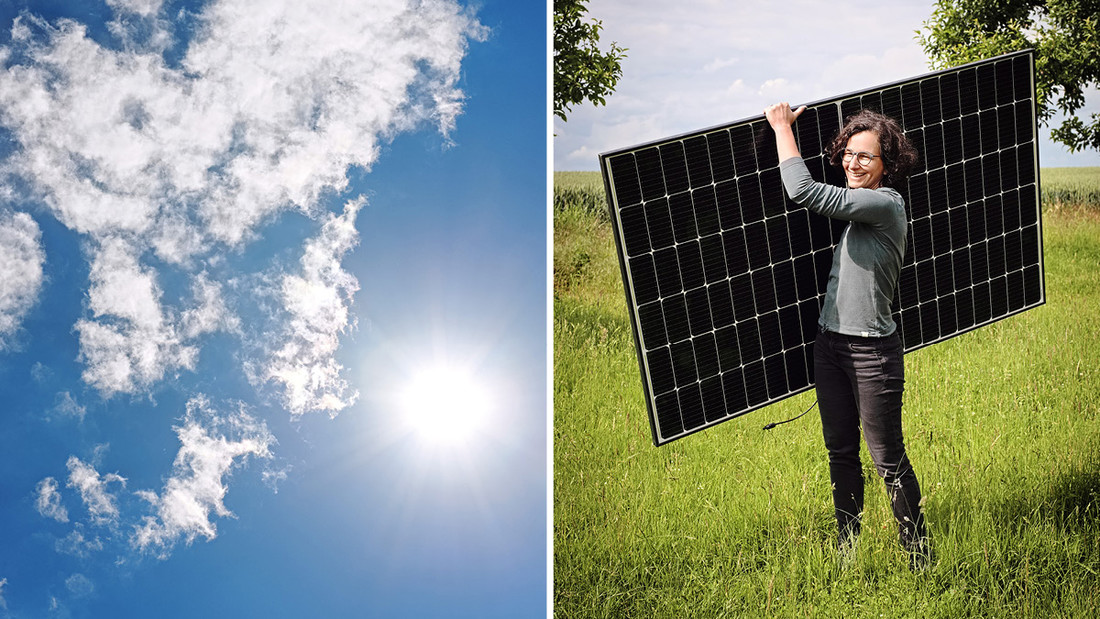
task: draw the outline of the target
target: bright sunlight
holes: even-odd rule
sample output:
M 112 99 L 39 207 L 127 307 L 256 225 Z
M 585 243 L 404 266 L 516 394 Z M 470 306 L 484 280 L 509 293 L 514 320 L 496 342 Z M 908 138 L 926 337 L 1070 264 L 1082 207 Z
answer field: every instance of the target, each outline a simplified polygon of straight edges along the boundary
M 480 433 L 487 424 L 489 410 L 492 404 L 488 391 L 473 374 L 460 367 L 448 365 L 439 365 L 424 369 L 414 374 L 399 394 L 402 416 L 408 428 L 423 442 L 439 446 L 463 446 Z

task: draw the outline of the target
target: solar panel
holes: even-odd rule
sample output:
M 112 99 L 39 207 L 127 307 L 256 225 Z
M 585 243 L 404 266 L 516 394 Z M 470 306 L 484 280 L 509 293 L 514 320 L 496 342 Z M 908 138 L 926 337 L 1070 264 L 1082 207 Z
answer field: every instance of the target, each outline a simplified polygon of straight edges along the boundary
M 830 220 L 791 203 L 783 191 L 773 131 L 762 116 L 602 154 L 600 160 L 637 350 L 654 444 L 658 446 L 801 392 L 813 387 L 813 344 L 834 248 L 847 222 Z M 794 124 L 798 145 L 815 181 L 845 186 L 843 171 L 830 165 L 823 151 L 849 115 L 867 107 L 897 119 L 921 155 L 921 164 L 902 191 L 909 219 L 907 246 L 892 307 L 906 353 L 1038 306 L 1045 302 L 1033 53 L 1027 50 L 813 103 Z

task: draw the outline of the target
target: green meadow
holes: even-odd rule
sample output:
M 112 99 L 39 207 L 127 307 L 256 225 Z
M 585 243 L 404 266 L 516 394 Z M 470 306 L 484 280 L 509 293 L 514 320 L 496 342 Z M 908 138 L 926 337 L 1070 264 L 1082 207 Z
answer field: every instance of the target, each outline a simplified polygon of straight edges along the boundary
M 900 547 L 883 486 L 863 449 L 867 494 L 863 534 L 852 562 L 837 561 L 826 458 L 817 413 L 766 432 L 763 425 L 799 414 L 815 401 L 810 391 L 658 448 L 653 447 L 616 253 L 599 173 L 555 174 L 554 237 L 553 605 L 555 617 L 1100 617 L 1100 168 L 1041 170 L 1046 305 L 907 355 L 904 424 L 909 455 L 920 479 L 935 556 L 930 568 L 913 573 Z

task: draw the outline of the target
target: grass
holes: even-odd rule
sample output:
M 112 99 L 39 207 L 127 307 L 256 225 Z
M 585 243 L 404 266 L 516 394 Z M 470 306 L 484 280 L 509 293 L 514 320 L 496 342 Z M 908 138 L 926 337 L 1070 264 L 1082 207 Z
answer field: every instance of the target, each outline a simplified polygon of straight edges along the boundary
M 1074 206 L 1088 204 L 1100 204 L 1100 168 L 1092 167 L 1070 167 L 1068 168 L 1046 168 L 1041 171 L 1042 197 L 1045 205 L 1051 209 L 1057 209 L 1063 206 Z
M 604 203 L 599 173 L 556 175 L 555 182 L 594 195 L 587 201 L 554 203 L 554 612 L 557 617 L 679 617 L 804 616 L 907 617 L 1100 616 L 1100 234 L 1100 171 L 1092 168 L 1091 183 L 1078 184 L 1082 174 L 1043 170 L 1046 305 L 908 355 L 905 412 L 906 442 L 921 484 L 936 557 L 930 570 L 909 572 L 881 484 L 863 453 L 868 487 L 863 535 L 854 560 L 842 567 L 832 551 L 834 528 L 820 423 L 814 414 L 766 433 L 763 424 L 795 415 L 814 401 L 808 392 L 657 449 L 652 446 L 612 234 L 608 222 L 589 203 Z M 1063 186 L 1094 197 L 1085 202 L 1049 201 Z
M 570 210 L 578 211 L 594 215 L 600 220 L 609 221 L 609 215 L 606 205 L 601 177 L 598 173 L 588 172 L 556 172 L 554 176 L 554 208 L 555 212 Z

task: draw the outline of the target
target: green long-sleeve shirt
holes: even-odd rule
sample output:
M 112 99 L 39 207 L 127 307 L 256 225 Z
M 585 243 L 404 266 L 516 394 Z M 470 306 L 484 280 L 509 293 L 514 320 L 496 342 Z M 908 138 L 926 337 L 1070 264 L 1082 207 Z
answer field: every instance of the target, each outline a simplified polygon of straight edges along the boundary
M 850 189 L 814 182 L 802 158 L 793 157 L 782 162 L 780 166 L 784 186 L 792 201 L 824 216 L 849 221 L 835 249 L 819 324 L 827 330 L 849 335 L 877 337 L 891 335 L 896 328 L 890 309 L 905 250 L 907 223 L 903 197 L 895 190 L 886 186 L 875 189 Z

